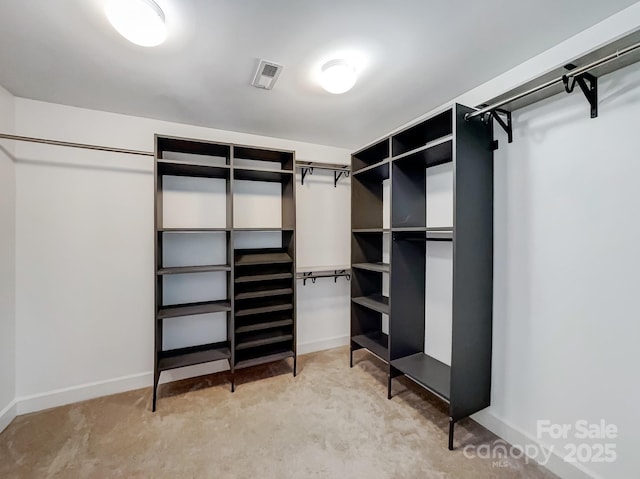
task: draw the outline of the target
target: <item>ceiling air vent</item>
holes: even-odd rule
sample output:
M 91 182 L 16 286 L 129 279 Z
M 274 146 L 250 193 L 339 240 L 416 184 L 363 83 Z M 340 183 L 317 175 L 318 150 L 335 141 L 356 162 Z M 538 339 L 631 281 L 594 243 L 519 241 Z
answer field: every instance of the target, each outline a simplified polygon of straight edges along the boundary
M 272 89 L 280 74 L 284 66 L 264 60 L 260 60 L 259 65 L 252 83 L 255 87 L 269 90 Z

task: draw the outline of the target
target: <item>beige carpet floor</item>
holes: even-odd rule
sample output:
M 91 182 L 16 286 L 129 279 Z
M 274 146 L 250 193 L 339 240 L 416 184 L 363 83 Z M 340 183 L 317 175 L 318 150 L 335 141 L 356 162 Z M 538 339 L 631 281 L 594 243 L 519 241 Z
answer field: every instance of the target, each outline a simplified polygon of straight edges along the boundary
M 468 459 L 463 453 L 464 445 L 489 443 L 497 438 L 473 421 L 465 420 L 456 427 L 456 451 L 447 451 L 447 415 L 443 404 L 405 378 L 394 380 L 394 399 L 386 399 L 386 376 L 382 364 L 364 351 L 355 352 L 355 368 L 349 369 L 347 348 L 300 356 L 298 377 L 292 378 L 290 363 L 283 362 L 256 368 L 237 376 L 237 391 L 232 394 L 225 374 L 202 377 L 161 386 L 157 413 L 150 413 L 150 388 L 97 399 L 18 417 L 0 436 L 0 478 L 230 478 L 365 478 L 369 479 L 402 478 L 548 478 L 556 477 L 541 467 L 512 459 L 498 467 L 489 459 Z

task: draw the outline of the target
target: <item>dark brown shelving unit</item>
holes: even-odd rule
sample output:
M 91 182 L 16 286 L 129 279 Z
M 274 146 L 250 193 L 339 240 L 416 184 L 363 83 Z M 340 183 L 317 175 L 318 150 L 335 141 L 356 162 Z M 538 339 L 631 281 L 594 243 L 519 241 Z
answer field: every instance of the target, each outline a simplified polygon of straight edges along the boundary
M 352 158 L 352 268 L 351 363 L 353 367 L 353 351 L 364 348 L 383 360 L 388 366 L 388 398 L 391 399 L 392 379 L 402 373 L 449 404 L 449 449 L 453 448 L 454 423 L 490 405 L 491 378 L 493 247 L 493 169 L 492 128 L 478 119 L 466 122 L 463 115 L 474 110 L 460 105 L 454 106 L 403 130 L 354 154 Z M 452 242 L 453 256 L 451 366 L 425 353 L 426 258 L 428 245 L 437 241 Z M 427 169 L 448 163 L 453 171 L 453 225 L 445 227 L 427 227 Z M 382 180 L 390 178 L 391 223 L 390 264 L 382 266 L 382 237 L 384 233 L 382 215 Z M 389 272 L 389 298 L 381 297 L 382 275 Z M 390 314 L 388 335 L 380 330 L 380 313 Z
M 280 233 L 281 248 L 234 249 L 234 339 L 233 358 L 234 370 L 293 357 L 293 374 L 296 375 L 297 362 L 296 349 L 296 329 L 295 230 L 295 154 L 291 151 L 268 150 L 250 147 L 234 146 L 233 180 L 271 182 L 280 183 L 282 226 L 275 228 L 256 228 L 250 227 L 234 228 L 234 233 L 269 232 Z M 246 159 L 253 163 L 247 166 Z
M 152 409 L 156 409 L 158 384 L 161 372 L 204 363 L 223 360 L 228 361 L 231 374 L 232 392 L 235 388 L 234 370 L 283 359 L 294 358 L 293 370 L 296 374 L 295 271 L 295 152 L 156 135 L 155 188 L 155 328 L 154 383 Z M 163 225 L 163 180 L 165 176 L 223 179 L 226 184 L 226 225 L 222 227 L 172 227 Z M 280 183 L 282 198 L 282 226 L 269 228 L 233 227 L 233 185 L 235 180 Z M 226 260 L 220 264 L 163 265 L 165 234 L 183 234 L 220 233 L 226 236 Z M 227 317 L 227 337 L 225 341 L 167 350 L 163 350 L 164 320 L 180 322 L 181 318 L 210 313 L 225 313 Z M 227 298 L 186 304 L 163 304 L 163 295 L 166 278 L 178 275 L 196 275 L 202 273 L 219 273 L 227 276 Z M 282 234 L 282 247 L 242 250 L 234 248 L 236 233 L 246 234 L 251 232 L 273 232 Z
M 390 229 L 385 227 L 383 219 L 383 181 L 390 179 L 391 170 L 390 163 L 391 146 L 389 137 L 352 155 L 352 206 L 351 263 L 351 365 L 353 365 L 353 351 L 364 348 L 387 363 L 389 359 L 389 337 L 383 330 L 383 315 L 389 314 L 389 298 L 382 295 L 383 285 L 383 274 L 390 274 L 390 264 L 383 262 L 383 235 L 390 233 Z

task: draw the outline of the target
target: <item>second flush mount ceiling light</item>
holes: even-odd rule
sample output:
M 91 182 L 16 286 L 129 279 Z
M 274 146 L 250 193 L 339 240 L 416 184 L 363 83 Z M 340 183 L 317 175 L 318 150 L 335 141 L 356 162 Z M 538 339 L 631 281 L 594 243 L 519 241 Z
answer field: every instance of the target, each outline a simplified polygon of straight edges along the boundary
M 328 92 L 334 94 L 341 94 L 350 90 L 355 85 L 357 78 L 356 68 L 346 60 L 342 59 L 335 59 L 325 63 L 321 68 L 320 77 L 321 86 Z
M 105 9 L 106 14 L 108 19 L 114 28 L 124 37 L 131 42 L 144 47 L 152 47 L 163 43 L 167 35 L 166 30 L 164 13 L 160 7 L 152 0 L 108 0 Z

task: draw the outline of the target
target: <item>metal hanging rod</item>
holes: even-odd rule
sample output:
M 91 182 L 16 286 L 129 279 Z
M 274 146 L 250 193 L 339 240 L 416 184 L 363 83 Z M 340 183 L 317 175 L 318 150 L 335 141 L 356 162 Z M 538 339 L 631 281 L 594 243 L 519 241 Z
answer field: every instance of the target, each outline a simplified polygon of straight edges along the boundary
M 303 279 L 303 287 L 309 279 L 314 285 L 317 278 L 334 278 L 335 283 L 339 277 L 345 277 L 348 282 L 351 278 L 351 273 L 349 268 L 345 268 L 343 269 L 326 270 L 320 271 L 315 271 L 301 272 L 297 273 L 297 279 Z
M 340 165 L 336 164 L 315 162 L 303 161 L 296 161 L 296 168 L 301 169 L 301 184 L 304 185 L 305 177 L 309 174 L 313 174 L 314 169 L 320 169 L 329 170 L 334 172 L 334 187 L 337 187 L 338 180 L 342 177 L 348 178 L 351 172 L 351 171 L 348 165 Z
M 155 153 L 139 150 L 135 150 L 118 148 L 87 144 L 45 139 L 5 134 L 0 133 L 0 139 L 28 142 L 58 146 L 103 151 L 118 153 L 153 157 Z
M 492 112 L 500 108 L 505 105 L 560 83 L 566 83 L 567 79 L 578 77 L 586 73 L 595 68 L 617 59 L 634 51 L 640 49 L 640 41 L 628 47 L 616 51 L 616 52 L 581 67 L 578 67 L 569 71 L 564 75 L 521 93 L 497 102 L 491 105 L 481 108 L 474 112 L 465 114 L 465 120 L 469 120 L 475 117 L 484 115 Z

